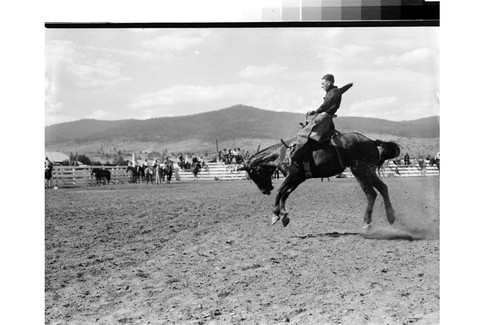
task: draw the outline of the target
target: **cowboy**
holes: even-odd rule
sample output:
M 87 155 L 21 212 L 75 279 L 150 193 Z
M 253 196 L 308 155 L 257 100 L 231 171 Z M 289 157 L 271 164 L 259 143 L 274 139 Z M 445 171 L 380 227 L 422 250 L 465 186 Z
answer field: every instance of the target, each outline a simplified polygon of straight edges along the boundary
M 316 110 L 307 113 L 307 116 L 315 115 L 311 121 L 303 128 L 298 133 L 295 147 L 290 157 L 290 159 L 298 165 L 300 162 L 307 162 L 306 153 L 310 143 L 309 139 L 319 142 L 328 138 L 335 133 L 335 127 L 332 119 L 336 117 L 335 113 L 339 109 L 343 93 L 353 86 L 352 82 L 340 88 L 334 85 L 335 80 L 333 74 L 326 74 L 321 81 L 321 86 L 325 91 L 326 93 L 323 104 Z M 309 171 L 309 164 L 303 164 L 307 171 Z

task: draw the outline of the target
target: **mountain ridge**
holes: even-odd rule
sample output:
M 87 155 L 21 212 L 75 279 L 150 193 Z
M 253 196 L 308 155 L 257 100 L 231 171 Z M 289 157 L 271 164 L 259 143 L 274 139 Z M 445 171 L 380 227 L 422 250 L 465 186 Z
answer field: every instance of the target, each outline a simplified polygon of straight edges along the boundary
M 268 111 L 245 105 L 237 105 L 218 110 L 191 115 L 171 117 L 160 117 L 143 120 L 129 119 L 109 121 L 90 119 L 83 119 L 76 121 L 45 126 L 45 140 L 46 146 L 72 142 L 80 143 L 109 140 L 149 142 L 172 142 L 185 141 L 191 139 L 216 139 L 223 141 L 245 138 L 276 139 L 294 137 L 299 128 L 299 123 L 304 121 L 305 114 L 296 113 Z M 392 121 L 376 118 L 340 116 L 334 120 L 337 129 L 344 132 L 353 131 L 364 133 L 386 134 L 400 137 L 433 138 L 439 137 L 439 116 L 434 116 L 408 121 Z

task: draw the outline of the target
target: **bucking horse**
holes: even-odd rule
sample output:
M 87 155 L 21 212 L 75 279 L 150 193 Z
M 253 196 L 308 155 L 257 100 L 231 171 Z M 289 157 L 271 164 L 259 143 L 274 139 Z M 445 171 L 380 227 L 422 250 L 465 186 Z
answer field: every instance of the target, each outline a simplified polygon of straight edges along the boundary
M 384 200 L 387 219 L 391 225 L 395 220 L 395 213 L 391 203 L 387 185 L 378 177 L 377 172 L 385 161 L 400 156 L 400 147 L 397 143 L 371 139 L 357 132 L 344 133 L 336 132 L 329 140 L 311 145 L 307 153 L 309 160 L 312 178 L 319 178 L 330 177 L 341 174 L 348 166 L 367 197 L 368 203 L 364 216 L 364 229 L 370 228 L 372 220 L 372 212 L 377 194 L 374 188 L 380 192 Z M 281 219 L 285 228 L 290 221 L 285 205 L 288 196 L 303 182 L 307 179 L 303 165 L 290 164 L 286 159 L 286 154 L 293 146 L 294 139 L 290 139 L 261 150 L 256 153 L 247 160 L 239 170 L 246 170 L 249 176 L 261 191 L 263 193 L 269 195 L 273 189 L 272 182 L 272 177 L 276 169 L 280 170 L 286 177 L 278 190 L 273 211 L 272 225 Z

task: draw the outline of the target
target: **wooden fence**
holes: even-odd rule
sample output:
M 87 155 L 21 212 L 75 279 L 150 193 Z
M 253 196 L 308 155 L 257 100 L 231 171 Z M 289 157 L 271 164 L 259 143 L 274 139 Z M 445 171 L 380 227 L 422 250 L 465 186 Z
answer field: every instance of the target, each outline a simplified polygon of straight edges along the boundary
M 111 175 L 110 184 L 125 184 L 131 182 L 131 174 L 126 172 L 127 166 L 87 166 L 83 167 L 69 166 L 54 166 L 51 183 L 52 187 L 77 187 L 96 186 L 96 178 L 91 174 L 92 168 L 103 168 L 111 171 Z M 238 166 L 234 164 L 212 163 L 207 163 L 207 168 L 203 168 L 196 177 L 189 171 L 184 171 L 176 168 L 172 177 L 172 182 L 185 181 L 193 181 L 214 180 L 223 181 L 248 179 L 246 171 L 237 171 Z M 427 166 L 423 168 L 412 166 L 397 166 L 391 161 L 384 164 L 380 170 L 381 177 L 411 177 L 434 176 L 439 176 L 439 169 L 435 166 Z M 348 167 L 341 175 L 345 177 L 354 177 Z
M 97 185 L 96 182 L 95 175 L 91 175 L 92 169 L 95 168 L 103 168 L 109 170 L 111 173 L 111 177 L 110 184 L 121 184 L 128 183 L 130 179 L 130 175 L 126 172 L 127 166 L 60 166 L 54 166 L 52 173 L 52 178 L 51 182 L 53 187 L 78 187 L 93 186 Z M 107 182 L 108 181 L 103 178 Z

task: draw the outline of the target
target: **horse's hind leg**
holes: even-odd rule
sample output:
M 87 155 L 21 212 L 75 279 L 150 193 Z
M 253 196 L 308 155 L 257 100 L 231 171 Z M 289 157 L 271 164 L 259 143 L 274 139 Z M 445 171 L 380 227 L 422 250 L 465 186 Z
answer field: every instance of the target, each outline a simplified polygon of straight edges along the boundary
M 390 200 L 388 188 L 386 184 L 374 173 L 375 174 L 372 175 L 373 185 L 381 194 L 384 200 L 384 203 L 386 211 L 387 218 L 390 224 L 393 224 L 395 220 L 395 212 L 392 206 L 392 204 Z
M 372 214 L 375 200 L 377 196 L 376 192 L 373 188 L 373 184 L 371 178 L 369 174 L 364 174 L 364 172 L 361 176 L 360 174 L 356 175 L 355 176 L 357 180 L 365 194 L 368 202 L 366 210 L 364 216 L 364 228 L 370 227 L 372 220 Z

